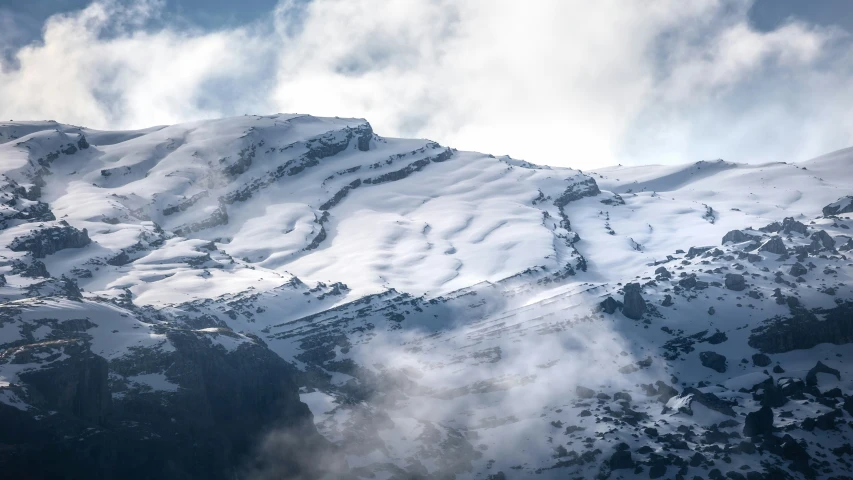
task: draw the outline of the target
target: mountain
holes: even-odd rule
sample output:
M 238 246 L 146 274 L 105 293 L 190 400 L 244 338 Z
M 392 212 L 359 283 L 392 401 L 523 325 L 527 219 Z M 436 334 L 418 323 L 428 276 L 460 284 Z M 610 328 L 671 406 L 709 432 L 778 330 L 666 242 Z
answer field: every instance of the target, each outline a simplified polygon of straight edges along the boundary
M 112 133 L 50 122 L 0 122 L 0 393 L 0 468 L 17 478 L 293 478 L 458 479 L 575 478 L 842 479 L 853 467 L 853 282 L 853 151 L 842 151 L 799 164 L 746 165 L 715 161 L 675 166 L 613 167 L 590 172 L 539 166 L 511 158 L 457 151 L 432 141 L 380 137 L 365 120 L 277 115 L 240 117 Z

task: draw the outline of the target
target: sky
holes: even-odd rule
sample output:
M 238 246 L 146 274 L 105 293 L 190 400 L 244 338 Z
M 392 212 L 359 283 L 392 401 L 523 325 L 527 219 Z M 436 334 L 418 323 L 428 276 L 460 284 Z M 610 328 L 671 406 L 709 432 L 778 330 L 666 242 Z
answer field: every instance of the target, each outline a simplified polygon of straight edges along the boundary
M 0 119 L 52 120 L 102 129 L 130 129 L 233 115 L 296 112 L 316 115 L 367 118 L 380 136 L 425 137 L 449 146 L 524 159 L 536 163 L 587 169 L 617 164 L 681 163 L 721 158 L 737 162 L 800 161 L 853 145 L 853 3 L 845 0 L 598 0 L 536 0 L 241 0 L 238 4 L 224 0 L 101 0 L 0 0 Z

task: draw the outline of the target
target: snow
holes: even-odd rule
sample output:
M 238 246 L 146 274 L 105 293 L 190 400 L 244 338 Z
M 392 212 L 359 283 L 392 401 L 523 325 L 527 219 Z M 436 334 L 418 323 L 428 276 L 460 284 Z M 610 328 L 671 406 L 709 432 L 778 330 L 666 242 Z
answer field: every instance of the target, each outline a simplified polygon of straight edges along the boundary
M 48 123 L 0 123 L 21 138 L 0 144 L 0 170 L 23 185 L 31 182 L 35 171 L 30 162 L 85 134 L 92 147 L 55 160 L 42 195 L 57 218 L 86 231 L 94 242 L 85 248 L 62 250 L 42 260 L 53 277 L 70 276 L 85 290 L 81 301 L 46 294 L 29 298 L 25 290 L 43 281 L 12 274 L 12 259 L 29 260 L 25 253 L 4 250 L 0 265 L 9 285 L 0 289 L 8 316 L 0 319 L 0 345 L 31 346 L 63 336 L 63 321 L 88 322 L 75 338 L 109 362 L 140 352 L 165 355 L 176 350 L 163 331 L 172 327 L 190 331 L 229 353 L 258 338 L 285 360 L 318 377 L 301 395 L 320 433 L 343 446 L 358 432 L 357 444 L 382 446 L 346 451 L 349 465 L 370 468 L 390 462 L 403 468 L 414 460 L 434 472 L 450 452 L 437 448 L 459 434 L 482 454 L 459 480 L 504 470 L 512 478 L 593 477 L 593 466 L 536 470 L 554 465 L 557 445 L 581 452 L 586 438 L 607 457 L 616 443 L 661 445 L 632 436 L 633 430 L 612 421 L 628 412 L 614 394 L 631 393 L 630 408 L 650 417 L 641 424 L 674 434 L 680 425 L 703 430 L 731 418 L 684 396 L 671 398 L 667 414 L 655 396 L 647 397 L 639 385 L 663 381 L 680 391 L 688 385 L 732 403 L 738 420 L 758 407 L 751 394 L 742 393 L 767 379 L 771 368 L 754 366 L 750 336 L 770 318 L 790 316 L 791 309 L 773 298 L 776 287 L 808 308 L 830 308 L 853 297 L 850 258 L 829 251 L 807 257 L 814 265 L 800 285 L 787 272 L 794 260 L 767 254 L 749 261 L 737 256 L 749 243 L 720 245 L 729 230 L 757 228 L 790 216 L 842 242 L 851 235 L 851 221 L 819 218 L 823 207 L 853 192 L 853 149 L 798 164 L 745 165 L 718 161 L 672 166 L 610 167 L 585 174 L 569 169 L 537 167 L 516 159 L 448 150 L 429 141 L 371 137 L 364 152 L 353 137 L 336 155 L 305 157 L 312 147 L 334 145 L 367 126 L 366 120 L 277 115 L 240 117 L 127 132 L 100 132 Z M 784 366 L 786 376 L 803 378 L 818 359 L 841 371 L 842 379 L 818 374 L 819 389 L 853 391 L 849 346 L 829 344 L 771 355 L 772 365 Z M 25 404 L 13 391 L 23 371 L 63 359 L 58 346 L 46 343 L 26 364 L 0 364 L 0 401 L 23 409 Z M 639 282 L 650 311 L 641 321 L 594 311 L 608 295 L 619 301 L 628 282 Z M 162 373 L 149 372 L 126 378 L 142 388 L 174 393 L 180 388 Z M 591 178 L 602 193 L 570 200 L 561 211 L 554 200 Z M 829 408 L 792 400 L 795 420 L 777 420 L 778 427 L 796 424 Z M 743 273 L 748 289 L 739 293 L 715 284 L 727 273 Z M 704 367 L 698 355 L 707 350 L 727 357 L 726 372 Z M 1 246 L 33 228 L 32 223 L 11 223 L 0 235 Z M 685 274 L 709 283 L 707 290 L 675 290 Z M 676 251 L 702 246 L 720 248 L 722 255 L 689 257 Z M 789 247 L 807 247 L 811 240 L 797 234 L 783 239 Z M 674 356 L 664 347 L 676 339 L 693 342 Z M 578 399 L 576 387 L 588 387 L 606 397 Z M 365 387 L 383 389 L 354 403 L 351 394 Z M 675 276 L 655 281 L 655 269 L 662 264 Z M 706 339 L 717 332 L 726 336 L 720 344 Z M 191 321 L 212 321 L 216 327 L 200 328 Z M 665 294 L 675 298 L 672 307 L 660 305 Z M 555 275 L 569 265 L 575 275 Z M 128 263 L 111 261 L 124 251 Z M 828 285 L 836 289 L 834 296 L 820 291 Z M 841 433 L 827 445 L 845 443 Z

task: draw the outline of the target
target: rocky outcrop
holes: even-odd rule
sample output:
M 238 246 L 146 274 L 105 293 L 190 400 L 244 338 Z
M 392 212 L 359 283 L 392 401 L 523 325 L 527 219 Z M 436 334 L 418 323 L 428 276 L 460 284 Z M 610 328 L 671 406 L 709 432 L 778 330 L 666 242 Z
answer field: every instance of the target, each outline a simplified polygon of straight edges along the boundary
M 618 308 L 622 308 L 622 304 L 611 297 L 609 295 L 606 299 L 599 303 L 598 310 L 608 314 L 613 314 Z
M 775 236 L 770 239 L 766 241 L 759 247 L 759 251 L 762 251 L 775 254 L 785 254 L 787 251 L 786 247 L 781 237 Z
M 727 233 L 722 239 L 722 244 L 725 244 L 729 242 L 736 243 L 740 243 L 756 239 L 756 236 L 747 234 L 740 230 L 732 230 Z
M 694 401 L 710 409 L 731 417 L 735 417 L 736 415 L 731 405 L 718 397 L 712 393 L 705 393 L 695 388 L 686 388 L 681 394 L 673 398 L 668 402 L 668 406 L 673 406 L 678 405 L 678 410 L 689 415 L 693 415 L 693 411 L 691 407 Z
M 23 394 L 32 408 L 24 411 L 0 402 L 0 445 L 0 463 L 7 478 L 193 478 L 232 479 L 244 468 L 263 471 L 266 462 L 274 460 L 280 478 L 320 478 L 322 465 L 315 476 L 308 471 L 319 467 L 303 462 L 318 452 L 329 451 L 329 459 L 335 458 L 330 446 L 314 429 L 308 408 L 299 399 L 293 368 L 261 344 L 248 342 L 231 351 L 216 346 L 199 333 L 177 330 L 166 333 L 175 351 L 139 351 L 133 356 L 109 362 L 90 352 L 85 342 L 71 338 L 51 344 L 69 358 L 20 375 Z M 153 369 L 164 369 L 164 376 L 178 387 L 172 391 L 130 390 L 118 379 Z M 295 439 L 271 459 L 261 458 L 261 464 L 253 463 L 255 445 L 260 444 L 266 432 L 274 432 L 274 438 Z M 16 355 L 26 354 L 27 346 L 18 346 Z
M 773 410 L 768 406 L 764 406 L 757 411 L 749 413 L 747 415 L 744 423 L 743 434 L 748 437 L 752 437 L 772 433 L 773 425 Z
M 737 291 L 743 291 L 746 287 L 744 276 L 740 274 L 726 274 L 725 279 L 725 287 L 730 290 Z
M 79 230 L 61 221 L 59 226 L 49 227 L 31 231 L 28 235 L 15 238 L 9 246 L 10 249 L 17 252 L 24 251 L 30 252 L 34 258 L 43 258 L 58 251 L 69 248 L 83 248 L 91 242 L 86 229 Z
M 835 250 L 835 241 L 825 230 L 821 230 L 816 232 L 811 235 L 812 242 L 810 246 L 813 251 L 819 251 L 823 249 L 833 251 Z
M 700 362 L 704 366 L 723 374 L 727 369 L 727 360 L 725 356 L 711 351 L 704 351 L 699 354 Z
M 808 269 L 804 266 L 798 262 L 791 266 L 789 273 L 791 275 L 797 277 L 804 275 L 808 273 Z
M 853 301 L 839 303 L 836 307 L 829 309 L 815 309 L 810 311 L 800 308 L 795 310 L 790 317 L 774 317 L 761 326 L 753 329 L 748 341 L 749 345 L 764 353 L 782 353 L 794 350 L 811 348 L 821 343 L 831 343 L 839 345 L 853 342 Z
M 818 361 L 815 366 L 808 371 L 805 381 L 807 386 L 818 386 L 818 379 L 817 375 L 820 373 L 828 374 L 836 377 L 840 382 L 841 378 L 840 372 L 836 369 L 829 367 L 820 361 Z
M 641 286 L 637 283 L 629 283 L 624 286 L 624 296 L 622 313 L 627 317 L 636 320 L 641 319 L 646 310 L 646 305 L 641 293 Z
M 766 355 L 761 353 L 757 353 L 752 355 L 752 360 L 754 365 L 760 367 L 765 367 L 771 365 L 771 358 Z
M 853 196 L 845 196 L 834 202 L 826 206 L 822 210 L 823 216 L 829 216 L 853 212 Z

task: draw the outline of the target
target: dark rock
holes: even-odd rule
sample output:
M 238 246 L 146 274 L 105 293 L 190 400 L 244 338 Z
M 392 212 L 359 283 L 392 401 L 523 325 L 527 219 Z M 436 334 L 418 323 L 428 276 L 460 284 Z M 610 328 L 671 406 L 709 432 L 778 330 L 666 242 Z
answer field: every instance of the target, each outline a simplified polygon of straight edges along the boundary
M 622 307 L 622 304 L 611 297 L 609 295 L 606 299 L 599 303 L 599 309 L 604 312 L 608 314 L 613 314 L 617 309 Z
M 783 394 L 790 397 L 794 397 L 801 396 L 805 389 L 805 384 L 802 380 L 795 378 L 786 377 L 784 378 L 780 378 L 777 383 Z
M 836 420 L 843 420 L 844 416 L 841 410 L 836 409 L 818 416 L 816 419 L 816 427 L 820 429 L 825 431 L 830 430 L 834 430 L 836 427 Z
M 773 410 L 768 406 L 763 406 L 762 408 L 754 412 L 748 413 L 745 419 L 743 433 L 745 436 L 752 437 L 761 435 L 771 433 L 773 428 Z
M 722 343 L 728 340 L 727 335 L 723 332 L 718 331 L 703 341 L 714 345 Z
M 730 290 L 737 291 L 743 291 L 746 287 L 744 276 L 740 274 L 725 274 L 725 287 Z
M 667 307 L 673 305 L 672 295 L 666 294 L 661 304 L 662 306 Z
M 833 238 L 824 230 L 821 230 L 816 232 L 811 235 L 812 243 L 811 247 L 816 251 L 823 249 L 833 251 L 836 244 Z
M 817 309 L 810 311 L 801 308 L 792 310 L 792 315 L 787 318 L 775 318 L 752 330 L 748 343 L 752 347 L 764 353 L 783 353 L 794 350 L 812 348 L 821 343 L 832 343 L 838 345 L 853 343 L 853 301 L 845 301 L 830 309 Z
M 657 387 L 657 395 L 659 395 L 658 401 L 666 403 L 673 397 L 678 396 L 678 391 L 674 388 L 659 379 L 655 384 Z
M 637 320 L 641 318 L 646 309 L 646 305 L 641 293 L 641 286 L 637 283 L 629 283 L 624 286 L 624 296 L 622 313 L 629 318 Z
M 795 220 L 791 217 L 787 217 L 783 219 L 782 225 L 782 229 L 783 233 L 788 234 L 794 232 L 799 233 L 804 236 L 807 235 L 807 229 L 806 225 L 800 222 Z
M 695 275 L 690 275 L 686 277 L 681 279 L 680 279 L 678 283 L 682 288 L 689 289 L 696 288 L 697 282 Z
M 91 243 L 86 229 L 79 230 L 66 224 L 66 225 L 45 228 L 31 231 L 28 235 L 15 238 L 9 246 L 10 249 L 17 252 L 26 251 L 30 252 L 34 258 L 43 258 L 56 252 L 68 248 L 81 248 Z
M 667 468 L 666 464 L 660 463 L 656 463 L 650 467 L 649 474 L 649 478 L 654 479 L 659 478 L 666 474 Z
M 714 247 L 712 246 L 706 246 L 704 247 L 690 247 L 687 253 L 686 258 L 693 258 L 706 252 L 710 250 Z
M 672 275 L 665 267 L 661 266 L 656 269 L 654 273 L 660 279 L 668 279 L 672 277 Z
M 822 212 L 824 216 L 829 216 L 853 212 L 853 196 L 846 196 L 840 198 L 835 202 L 828 205 L 823 208 Z
M 804 275 L 808 273 L 808 269 L 804 266 L 798 262 L 797 262 L 790 268 L 789 273 L 791 275 L 797 277 Z
M 779 255 L 787 253 L 786 247 L 781 237 L 775 236 L 770 239 L 766 241 L 759 247 L 759 251 L 762 251 Z
M 840 372 L 836 369 L 827 366 L 820 361 L 818 361 L 815 366 L 811 368 L 808 372 L 806 376 L 806 386 L 817 386 L 818 382 L 817 373 L 823 373 L 833 375 L 840 381 L 841 379 Z
M 766 367 L 772 363 L 770 357 L 762 353 L 752 354 L 752 361 L 755 366 L 762 367 Z
M 745 233 L 740 230 L 732 230 L 727 233 L 722 239 L 722 244 L 729 242 L 740 243 L 756 239 L 755 235 L 750 235 Z
M 613 453 L 610 459 L 610 466 L 611 470 L 629 469 L 633 469 L 635 465 L 631 455 L 630 451 L 622 450 L 618 450 Z
M 701 364 L 706 367 L 721 373 L 725 372 L 727 368 L 727 360 L 725 356 L 711 351 L 704 351 L 699 354 Z
M 619 401 L 625 401 L 630 403 L 632 401 L 632 397 L 629 393 L 625 392 L 618 392 L 614 394 L 614 400 Z
M 269 450 L 268 458 L 275 460 L 275 478 L 327 478 L 321 471 L 333 463 L 332 447 L 315 431 L 308 408 L 300 401 L 293 368 L 263 345 L 247 343 L 230 352 L 216 347 L 197 333 L 177 330 L 166 333 L 175 350 L 144 359 L 122 359 L 109 362 L 90 352 L 84 342 L 69 341 L 62 345 L 68 358 L 18 375 L 26 388 L 28 402 L 36 409 L 31 413 L 0 403 L 0 443 L 4 446 L 0 456 L 4 478 L 119 478 L 137 480 L 157 478 L 184 478 L 231 479 L 253 454 L 260 438 L 259 455 Z M 116 396 L 111 377 L 141 373 L 140 368 L 164 368 L 166 377 L 180 386 L 175 392 L 134 392 L 125 390 Z M 271 473 L 263 475 L 271 466 L 264 463 L 250 465 L 248 478 L 274 478 Z M 324 452 L 330 452 L 327 465 L 311 465 L 311 460 Z M 38 419 L 34 415 L 41 410 L 54 412 Z M 264 438 L 266 431 L 282 433 Z
M 730 404 L 724 401 L 712 393 L 705 393 L 695 388 L 687 387 L 677 398 L 685 399 L 689 397 L 689 401 L 683 402 L 685 405 L 679 410 L 693 416 L 692 405 L 694 401 L 710 409 L 731 417 L 736 417 L 735 413 Z

